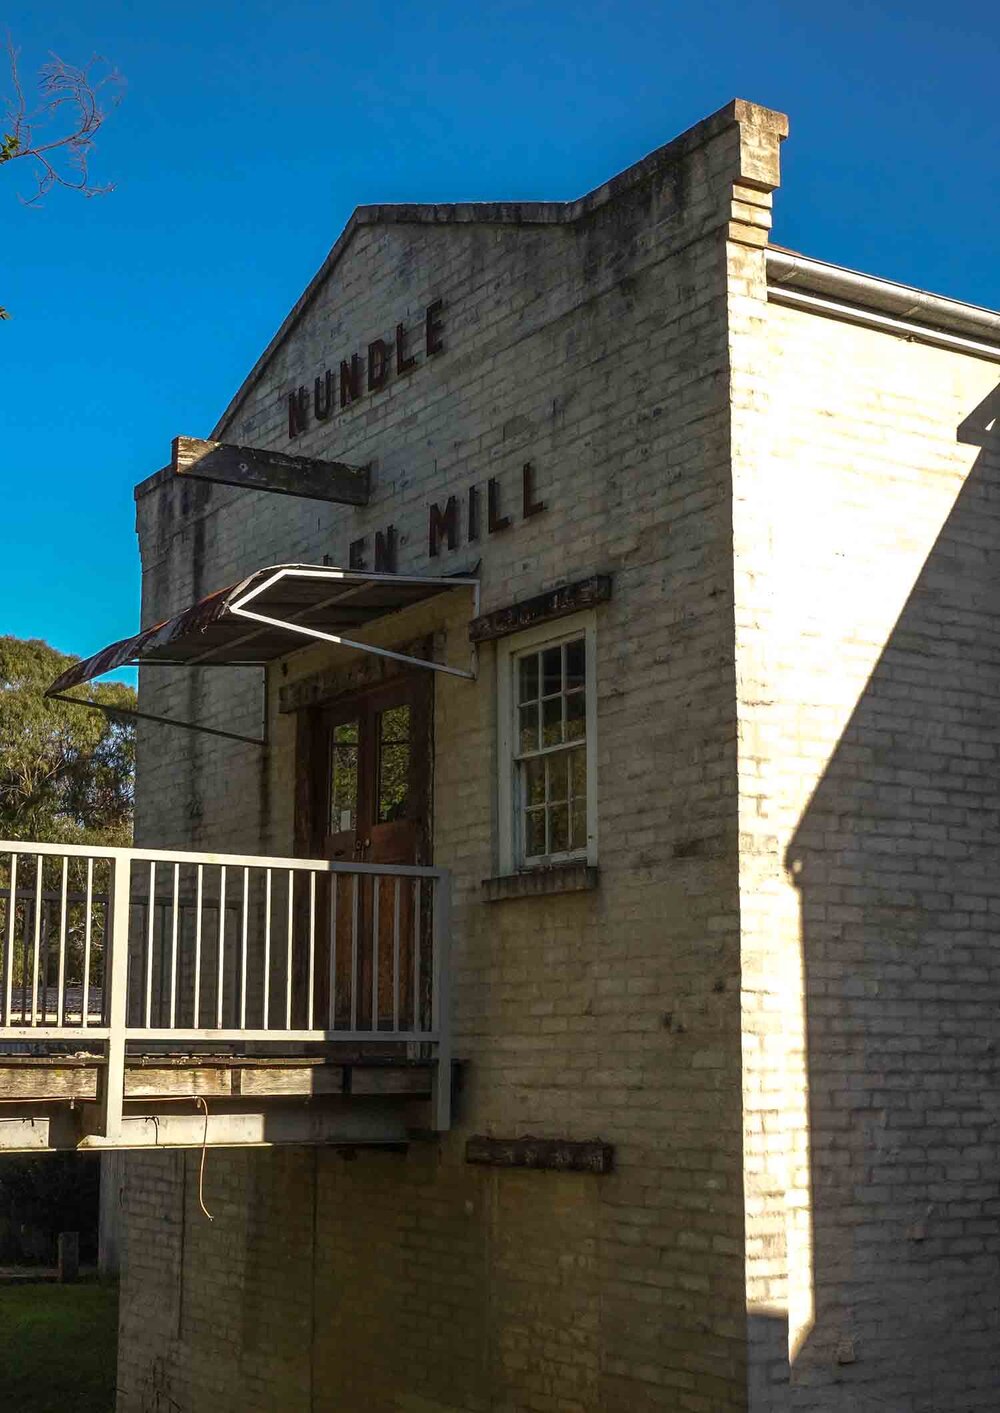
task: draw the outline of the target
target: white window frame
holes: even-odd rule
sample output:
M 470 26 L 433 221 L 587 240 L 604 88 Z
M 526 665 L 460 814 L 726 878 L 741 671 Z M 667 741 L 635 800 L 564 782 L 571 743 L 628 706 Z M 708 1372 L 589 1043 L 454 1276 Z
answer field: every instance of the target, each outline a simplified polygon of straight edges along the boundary
M 597 768 L 596 615 L 589 610 L 498 640 L 497 655 L 498 759 L 498 859 L 501 876 L 571 863 L 597 864 Z M 516 795 L 515 728 L 515 689 L 517 660 L 526 652 L 557 645 L 581 636 L 585 639 L 586 740 L 587 791 L 586 795 L 587 841 L 585 848 L 525 861 L 521 833 L 521 807 Z

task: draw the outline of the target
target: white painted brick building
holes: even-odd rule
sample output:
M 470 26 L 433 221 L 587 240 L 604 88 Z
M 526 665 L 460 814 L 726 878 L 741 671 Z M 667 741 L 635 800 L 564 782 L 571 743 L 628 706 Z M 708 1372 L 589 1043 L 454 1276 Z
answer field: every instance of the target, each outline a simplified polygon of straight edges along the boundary
M 211 435 L 218 441 L 371 468 L 371 501 L 357 508 L 157 474 L 136 489 L 146 627 L 272 563 L 375 565 L 376 534 L 392 528 L 399 575 L 475 575 L 490 622 L 474 680 L 419 670 L 432 685 L 423 859 L 451 870 L 454 1052 L 462 1078 L 451 1129 L 392 1151 L 321 1146 L 208 1154 L 209 1225 L 198 1210 L 196 1153 L 131 1155 L 125 1164 L 120 1413 L 462 1413 L 969 1412 L 1000 1401 L 1000 1198 L 998 1179 L 999 868 L 1000 316 L 834 268 L 767 245 L 785 118 L 737 101 L 575 204 L 360 208 Z M 353 725 L 352 703 L 407 674 L 365 653 L 292 643 L 266 673 L 269 749 L 150 725 L 140 736 L 137 842 L 149 846 L 291 856 L 360 830 L 347 783 L 308 753 Z M 261 726 L 260 672 L 158 668 L 141 673 L 142 709 L 252 736 Z M 455 590 L 367 626 L 367 642 L 468 666 L 470 598 Z M 471 1136 L 612 1145 L 612 1172 L 524 1171 L 466 1161 Z M 580 612 L 519 626 L 517 605 L 597 577 L 611 587 Z M 549 683 L 549 644 L 565 645 L 537 728 L 533 672 Z

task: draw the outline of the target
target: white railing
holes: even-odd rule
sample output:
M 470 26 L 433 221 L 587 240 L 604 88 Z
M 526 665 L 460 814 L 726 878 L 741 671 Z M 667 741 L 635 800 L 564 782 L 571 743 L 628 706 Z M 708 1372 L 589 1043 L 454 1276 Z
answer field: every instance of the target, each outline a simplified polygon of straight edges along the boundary
M 104 1055 L 99 1131 L 113 1137 L 122 1115 L 126 1047 L 202 1049 L 206 1042 L 245 1047 L 349 1046 L 373 1053 L 417 1055 L 435 1060 L 435 1127 L 448 1128 L 450 1088 L 448 877 L 434 868 L 186 852 L 0 841 L 0 1045 L 11 1042 L 94 1047 Z

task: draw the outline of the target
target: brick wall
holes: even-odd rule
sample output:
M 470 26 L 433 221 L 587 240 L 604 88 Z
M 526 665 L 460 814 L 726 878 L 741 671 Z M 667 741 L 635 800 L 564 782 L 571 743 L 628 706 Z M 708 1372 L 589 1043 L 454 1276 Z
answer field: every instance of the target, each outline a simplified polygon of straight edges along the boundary
M 446 208 L 360 213 L 338 254 L 218 432 L 228 440 L 287 448 L 286 392 L 442 298 L 445 351 L 408 376 L 296 439 L 294 451 L 374 464 L 375 500 L 363 511 L 159 480 L 138 496 L 146 623 L 269 561 L 346 561 L 348 543 L 391 521 L 399 533 L 399 570 L 446 572 L 481 560 L 484 610 L 597 571 L 613 574 L 615 590 L 598 623 L 600 889 L 592 893 L 484 904 L 479 882 L 496 870 L 494 657 L 484 649 L 478 684 L 439 678 L 435 699 L 434 854 L 454 872 L 455 1044 L 469 1077 L 457 1128 L 440 1142 L 346 1160 L 334 1152 L 210 1153 L 206 1186 L 211 1226 L 195 1204 L 193 1159 L 157 1155 L 129 1160 L 119 1410 L 345 1410 L 417 1413 L 616 1413 L 643 1408 L 705 1413 L 745 1407 L 738 861 L 730 441 L 730 267 L 742 251 L 758 282 L 783 118 L 736 103 L 575 208 Z M 315 651 L 270 674 L 272 752 L 156 729 L 140 737 L 137 836 L 142 843 L 288 852 L 292 846 L 292 720 L 276 711 L 280 685 L 337 660 Z M 427 504 L 495 475 L 509 504 L 530 458 L 546 514 L 433 561 L 426 556 Z M 476 1171 L 463 1163 L 464 1136 L 481 1131 L 605 1139 L 616 1145 L 617 1170 L 608 1178 Z M 253 731 L 260 701 L 253 674 L 144 672 L 143 708 Z M 452 662 L 468 655 L 458 606 L 432 622 Z M 399 642 L 430 625 L 424 610 L 397 620 Z
M 1000 380 L 997 364 L 761 302 L 743 326 L 743 358 L 756 365 L 760 427 L 733 449 L 745 1056 L 748 1293 L 754 1413 L 896 1410 L 917 1413 L 995 1408 L 1000 1380 L 1000 1201 L 997 1194 L 996 1048 L 1000 969 L 994 934 L 1000 894 L 996 860 L 1000 774 L 996 704 L 999 686 L 996 627 L 1000 451 L 989 405 Z

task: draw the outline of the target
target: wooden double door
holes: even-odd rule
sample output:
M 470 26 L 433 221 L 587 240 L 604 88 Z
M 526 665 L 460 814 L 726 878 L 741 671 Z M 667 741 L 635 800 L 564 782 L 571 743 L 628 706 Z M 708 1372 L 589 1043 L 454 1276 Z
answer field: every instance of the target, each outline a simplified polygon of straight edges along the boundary
M 373 688 L 341 697 L 310 713 L 308 730 L 300 734 L 300 749 L 309 753 L 305 766 L 311 780 L 298 833 L 309 852 L 343 865 L 409 865 L 430 863 L 431 721 L 433 678 L 429 671 L 403 674 Z M 420 1029 L 428 1022 L 425 1013 L 430 983 L 429 937 L 432 900 L 428 885 L 395 873 L 334 873 L 322 900 L 323 932 L 331 941 L 318 972 L 317 1002 L 330 1028 L 365 1032 Z

